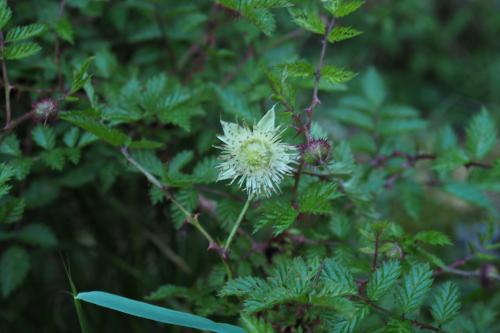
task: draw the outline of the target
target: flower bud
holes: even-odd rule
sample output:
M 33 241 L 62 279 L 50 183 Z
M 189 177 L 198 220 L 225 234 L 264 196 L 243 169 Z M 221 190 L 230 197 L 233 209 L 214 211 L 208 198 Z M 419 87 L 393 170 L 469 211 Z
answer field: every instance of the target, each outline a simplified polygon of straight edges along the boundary
M 32 105 L 33 110 L 38 118 L 46 119 L 56 114 L 58 109 L 58 104 L 54 100 L 50 98 L 46 98 L 38 101 Z
M 330 155 L 330 151 L 331 147 L 327 140 L 323 139 L 318 139 L 316 140 L 312 140 L 305 144 L 300 145 L 300 149 L 303 159 L 307 164 L 312 165 L 321 165 L 327 162 Z

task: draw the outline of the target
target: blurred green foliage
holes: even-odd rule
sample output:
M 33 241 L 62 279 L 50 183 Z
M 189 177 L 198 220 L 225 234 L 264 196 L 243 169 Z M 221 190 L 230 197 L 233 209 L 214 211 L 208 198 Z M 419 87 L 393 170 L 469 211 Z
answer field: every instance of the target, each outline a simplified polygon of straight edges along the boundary
M 207 251 L 207 240 L 192 226 L 200 222 L 219 243 L 225 239 L 246 199 L 237 187 L 215 182 L 220 119 L 252 123 L 277 102 L 278 122 L 290 128 L 284 134 L 288 143 L 310 144 L 296 128 L 305 119 L 304 110 L 310 105 L 328 12 L 335 12 L 334 1 L 223 0 L 219 1 L 129 0 L 14 0 L 0 2 L 1 51 L 8 77 L 2 76 L 2 89 L 11 86 L 9 108 L 2 93 L 0 162 L 0 330 L 7 332 L 78 332 L 79 326 L 63 263 L 67 263 L 78 290 L 102 290 L 152 302 L 225 322 L 239 323 L 250 332 L 428 332 L 413 321 L 426 322 L 450 332 L 498 332 L 498 263 L 500 164 L 497 132 L 500 115 L 499 0 L 370 0 L 352 15 L 340 15 L 331 34 L 319 83 L 320 104 L 315 105 L 310 132 L 311 139 L 328 142 L 327 160 L 303 166 L 301 180 L 285 179 L 281 195 L 255 202 L 242 226 L 246 232 L 234 242 L 228 261 L 235 279 L 228 282 L 227 271 L 216 251 Z M 187 332 L 180 328 L 168 327 L 85 306 L 86 315 L 95 332 Z M 189 216 L 144 177 L 145 172 L 166 185 Z M 375 302 L 396 317 L 372 307 Z M 130 159 L 144 169 L 141 175 Z

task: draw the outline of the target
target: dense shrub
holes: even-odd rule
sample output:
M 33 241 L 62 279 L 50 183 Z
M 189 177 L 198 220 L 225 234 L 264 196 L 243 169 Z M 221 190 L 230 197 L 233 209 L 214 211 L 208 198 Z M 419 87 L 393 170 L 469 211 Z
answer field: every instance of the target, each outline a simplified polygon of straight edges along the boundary
M 497 128 L 500 83 L 497 32 L 500 26 L 498 1 L 362 0 L 202 0 L 194 1 L 0 0 L 0 53 L 3 115 L 0 136 L 0 332 L 187 332 L 181 325 L 218 332 L 468 332 L 500 332 L 497 313 L 500 308 L 498 238 L 500 167 Z M 100 309 L 81 300 L 153 320 L 149 321 Z M 166 308 L 153 307 L 129 299 L 152 303 Z M 103 290 L 112 294 L 97 292 L 77 293 L 86 290 Z M 189 317 L 186 312 L 209 318 Z

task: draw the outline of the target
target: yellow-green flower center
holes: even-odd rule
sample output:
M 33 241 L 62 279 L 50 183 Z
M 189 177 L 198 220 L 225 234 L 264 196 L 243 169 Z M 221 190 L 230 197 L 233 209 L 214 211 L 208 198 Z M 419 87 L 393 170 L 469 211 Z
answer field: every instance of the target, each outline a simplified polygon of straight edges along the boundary
M 252 170 L 256 170 L 269 167 L 271 160 L 272 154 L 268 143 L 262 141 L 258 139 L 251 139 L 243 143 L 241 147 L 241 154 L 240 154 L 242 162 L 246 165 Z

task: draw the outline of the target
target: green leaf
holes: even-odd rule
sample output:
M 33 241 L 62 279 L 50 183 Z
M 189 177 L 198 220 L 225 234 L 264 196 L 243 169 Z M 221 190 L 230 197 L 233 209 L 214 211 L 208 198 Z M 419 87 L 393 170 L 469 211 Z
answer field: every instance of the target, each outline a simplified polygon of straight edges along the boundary
M 15 27 L 8 31 L 6 38 L 6 42 L 11 42 L 25 40 L 36 36 L 44 32 L 46 28 L 46 26 L 42 24 L 35 23 L 30 25 Z
M 87 72 L 94 58 L 95 57 L 89 57 L 84 61 L 78 69 L 73 72 L 73 78 L 72 80 L 70 94 L 72 94 L 76 92 L 82 88 L 91 77 Z
M 432 276 L 432 271 L 428 264 L 418 264 L 413 266 L 409 272 L 403 277 L 403 285 L 396 291 L 396 298 L 400 306 L 401 313 L 409 313 L 418 309 L 421 305 L 430 290 L 433 281 Z
M 301 213 L 322 214 L 327 214 L 331 212 L 332 208 L 332 200 L 333 200 L 341 196 L 341 194 L 338 190 L 336 184 L 332 183 L 321 183 L 317 182 L 310 185 L 299 197 L 299 208 Z
M 73 127 L 63 135 L 63 142 L 69 147 L 75 147 L 79 137 L 79 130 L 77 127 Z
M 466 136 L 466 145 L 468 150 L 475 158 L 480 159 L 484 158 L 493 148 L 495 146 L 497 135 L 497 128 L 494 120 L 486 109 L 484 107 L 481 112 L 473 118 L 467 129 Z
M 12 14 L 12 12 L 10 8 L 9 8 L 6 0 L 0 0 L 0 29 L 3 29 L 8 22 L 10 21 Z
M 0 283 L 2 294 L 4 298 L 10 295 L 24 280 L 30 268 L 30 262 L 28 253 L 22 248 L 18 246 L 11 246 L 4 252 L 0 261 Z
M 458 286 L 452 282 L 446 282 L 438 288 L 431 306 L 431 311 L 432 315 L 437 322 L 441 324 L 446 322 L 452 319 L 457 315 L 459 311 L 461 306 L 460 301 L 460 294 Z
M 320 280 L 323 286 L 322 293 L 327 295 L 331 297 L 334 296 L 340 296 L 353 295 L 357 293 L 356 285 L 354 279 L 352 275 L 347 268 L 338 262 L 333 259 L 326 259 L 321 274 Z
M 325 24 L 317 14 L 297 8 L 292 8 L 288 10 L 292 18 L 292 19 L 296 24 L 305 29 L 314 33 L 321 34 L 325 34 Z
M 56 237 L 52 231 L 49 227 L 43 224 L 36 224 L 30 224 L 22 228 L 18 233 L 16 237 L 20 241 L 28 244 L 33 245 L 44 247 L 51 247 L 56 246 L 58 242 Z
M 457 183 L 453 182 L 445 185 L 443 189 L 447 192 L 470 203 L 489 210 L 492 211 L 496 211 L 489 198 L 478 188 L 472 184 L 468 183 Z
M 358 30 L 351 27 L 334 27 L 328 36 L 328 41 L 332 43 L 349 39 L 353 38 L 361 34 L 362 34 L 362 32 Z
M 26 205 L 24 198 L 9 198 L 6 200 L 4 200 L 0 206 L 0 222 L 9 224 L 14 223 L 20 220 L 24 212 Z
M 426 244 L 440 246 L 448 245 L 452 245 L 452 243 L 448 236 L 441 232 L 432 230 L 430 231 L 423 231 L 419 232 L 414 236 L 414 240 L 422 242 Z
M 386 98 L 387 93 L 384 81 L 378 73 L 374 68 L 370 68 L 363 76 L 361 81 L 362 89 L 364 94 L 373 105 L 374 107 L 378 107 L 382 105 Z
M 91 292 L 82 292 L 77 295 L 76 299 L 91 303 L 103 307 L 130 315 L 155 321 L 162 323 L 170 324 L 202 330 L 220 333 L 246 333 L 239 327 L 222 323 L 217 323 L 211 320 L 188 313 L 169 309 L 134 300 L 100 291 L 93 291 Z
M 382 333 L 411 333 L 413 332 L 411 324 L 409 321 L 395 319 L 391 319 L 387 324 Z
M 257 232 L 264 227 L 269 225 L 273 227 L 274 233 L 272 233 L 276 236 L 282 233 L 291 227 L 296 220 L 299 213 L 292 207 L 290 203 L 282 201 L 283 200 L 278 201 L 272 200 L 273 201 L 268 201 L 263 205 L 262 210 L 263 211 L 262 216 L 254 226 L 253 234 Z
M 13 60 L 26 58 L 36 54 L 42 50 L 41 46 L 36 43 L 30 42 L 23 42 L 19 43 L 13 44 L 6 46 L 4 50 L 3 57 L 8 60 Z
M 266 322 L 262 317 L 258 318 L 254 316 L 248 315 L 243 315 L 240 320 L 246 332 L 259 333 L 275 333 L 275 331 L 272 326 L 272 325 Z
M 234 279 L 228 281 L 224 286 L 220 292 L 219 295 L 223 297 L 232 296 L 236 296 L 240 297 L 248 295 L 254 292 L 254 291 L 263 287 L 265 283 L 262 279 L 249 276 L 241 277 Z
M 64 166 L 65 157 L 65 153 L 63 149 L 52 149 L 52 150 L 44 152 L 40 155 L 41 160 L 48 166 L 54 170 L 62 170 Z
M 386 120 L 382 122 L 379 126 L 378 130 L 381 135 L 388 136 L 393 135 L 410 132 L 424 129 L 427 124 L 424 120 L 418 119 L 392 119 L 390 120 Z
M 188 212 L 192 214 L 195 208 L 197 207 L 199 198 L 197 191 L 191 188 L 186 188 L 178 191 L 175 197 L 176 201 L 180 203 Z M 183 213 L 177 205 L 171 204 L 171 213 L 172 219 L 176 228 L 179 229 L 183 224 L 186 220 L 187 216 Z
M 74 31 L 72 26 L 71 23 L 68 18 L 62 18 L 57 24 L 55 28 L 57 35 L 62 39 L 72 44 L 74 43 Z
M 17 157 L 21 156 L 22 152 L 21 152 L 19 140 L 17 138 L 15 134 L 11 134 L 4 139 L 0 146 L 0 151 L 1 153 L 13 156 L 17 156 Z
M 337 17 L 344 17 L 354 12 L 360 8 L 365 2 L 364 0 L 344 0 L 340 1 L 340 4 L 334 14 Z
M 392 289 L 397 282 L 401 273 L 401 267 L 399 261 L 395 260 L 391 260 L 383 263 L 383 265 L 376 270 L 372 275 L 367 285 L 367 295 L 371 300 L 377 301 L 381 299 L 388 291 Z
M 98 122 L 95 118 L 91 116 L 91 112 L 87 111 L 74 111 L 70 112 L 66 112 L 60 115 L 60 118 L 81 128 L 93 134 L 102 140 L 107 142 L 112 145 L 118 146 L 127 144 L 130 140 L 128 136 L 122 132 L 114 128 L 110 128 L 103 124 Z M 78 146 L 83 146 L 80 142 Z M 84 136 L 82 135 L 81 141 Z
M 322 78 L 323 78 L 331 82 L 331 83 L 338 84 L 347 82 L 353 79 L 357 74 L 351 71 L 343 69 L 341 69 L 331 65 L 326 65 L 322 68 L 321 72 Z
M 300 60 L 296 62 L 283 64 L 278 66 L 278 67 L 282 69 L 286 76 L 303 78 L 312 77 L 314 74 L 315 70 L 313 66 L 308 62 L 304 60 Z
M 56 141 L 56 137 L 54 131 L 49 127 L 45 127 L 42 125 L 38 125 L 33 129 L 32 134 L 34 140 L 38 145 L 46 150 L 50 150 L 54 148 L 55 146 Z
M 373 118 L 363 112 L 352 109 L 347 109 L 342 107 L 337 109 L 336 109 L 334 113 L 332 114 L 334 118 L 344 123 L 355 126 L 368 131 L 375 129 L 375 124 Z
M 449 172 L 454 170 L 465 165 L 469 160 L 467 155 L 461 148 L 457 147 L 450 147 L 450 149 L 443 151 L 438 157 L 433 164 L 433 169 L 438 171 Z

